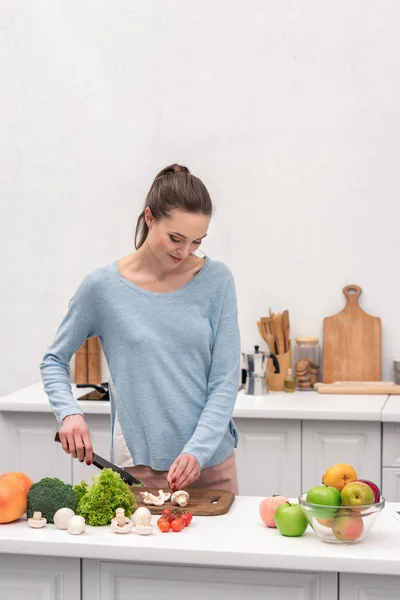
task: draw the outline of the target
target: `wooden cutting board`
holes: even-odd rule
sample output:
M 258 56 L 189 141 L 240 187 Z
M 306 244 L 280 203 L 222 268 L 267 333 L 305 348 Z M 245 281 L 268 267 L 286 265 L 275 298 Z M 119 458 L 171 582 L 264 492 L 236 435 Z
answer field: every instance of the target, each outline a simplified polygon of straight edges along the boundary
M 388 384 L 390 385 L 345 385 L 323 384 L 318 384 L 317 390 L 319 394 L 334 394 L 363 395 L 400 395 L 400 385 Z
M 330 383 L 337 381 L 381 381 L 381 319 L 370 315 L 363 311 L 359 305 L 359 297 L 362 291 L 361 287 L 354 285 L 350 285 L 342 289 L 347 301 L 343 310 L 336 315 L 325 318 L 323 322 L 323 383 Z
M 235 496 L 232 492 L 221 490 L 193 489 L 188 488 L 189 497 L 189 501 L 185 509 L 189 510 L 194 516 L 214 516 L 226 514 L 234 502 Z M 142 490 L 158 495 L 158 489 L 146 487 L 130 487 L 136 498 L 137 507 L 145 506 L 150 510 L 152 514 L 159 515 L 166 508 L 180 508 L 174 504 L 169 501 L 165 502 L 162 506 L 155 506 L 143 504 L 141 494 Z M 168 489 L 163 489 L 164 492 L 168 492 Z

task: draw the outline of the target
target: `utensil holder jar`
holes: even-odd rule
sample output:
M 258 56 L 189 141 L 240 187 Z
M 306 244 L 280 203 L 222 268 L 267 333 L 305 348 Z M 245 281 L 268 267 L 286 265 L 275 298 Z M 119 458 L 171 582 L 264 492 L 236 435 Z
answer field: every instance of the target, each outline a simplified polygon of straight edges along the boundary
M 291 346 L 290 344 L 289 349 L 286 353 L 276 355 L 280 368 L 280 373 L 276 374 L 274 371 L 274 365 L 272 359 L 268 359 L 267 364 L 267 371 L 266 375 L 267 387 L 268 391 L 284 391 L 284 380 L 288 373 L 288 369 L 292 367 L 292 357 Z

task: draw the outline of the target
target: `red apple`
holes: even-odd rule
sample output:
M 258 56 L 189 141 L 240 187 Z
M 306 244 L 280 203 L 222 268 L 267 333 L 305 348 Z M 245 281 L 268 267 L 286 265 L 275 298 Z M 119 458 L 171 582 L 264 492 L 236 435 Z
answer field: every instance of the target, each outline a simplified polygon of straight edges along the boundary
M 333 521 L 332 526 L 332 530 L 334 534 L 337 539 L 345 541 L 356 540 L 362 535 L 364 528 L 363 520 L 360 516 L 354 515 L 345 515 L 336 517 Z
M 376 484 L 371 481 L 367 480 L 360 479 L 356 481 L 358 481 L 367 484 L 372 490 L 374 494 L 374 502 L 377 503 L 381 500 L 380 499 L 381 493 L 379 488 Z
M 259 506 L 259 510 L 260 516 L 262 520 L 267 527 L 276 528 L 275 518 L 275 514 L 279 506 L 290 501 L 284 496 L 279 495 L 275 495 L 270 497 L 264 498 L 261 502 Z

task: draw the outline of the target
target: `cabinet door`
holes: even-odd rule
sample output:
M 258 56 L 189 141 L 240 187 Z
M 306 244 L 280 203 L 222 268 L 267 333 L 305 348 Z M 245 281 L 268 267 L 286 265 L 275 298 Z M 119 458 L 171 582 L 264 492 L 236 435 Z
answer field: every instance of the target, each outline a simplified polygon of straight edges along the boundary
M 350 574 L 340 574 L 339 581 L 340 590 L 339 599 L 342 600 L 398 600 L 400 593 L 400 577 L 396 576 L 386 576 Z
M 296 497 L 300 494 L 301 472 L 301 421 L 287 420 L 251 419 L 235 419 L 239 434 L 239 442 L 236 454 L 240 495 L 268 496 L 274 494 L 281 494 L 290 497 Z
M 337 574 L 303 573 L 237 569 L 218 569 L 214 568 L 154 565 L 141 565 L 130 563 L 83 560 L 82 600 L 129 600 L 142 597 L 150 599 L 163 598 L 172 598 L 176 600 L 204 600 L 204 598 L 217 598 L 221 600 L 289 600 L 337 600 Z
M 397 469 L 393 468 L 383 468 L 382 485 L 382 494 L 388 502 L 400 502 L 400 468 Z
M 310 487 L 321 484 L 321 479 L 327 468 L 337 463 L 346 463 L 354 467 L 359 478 L 372 480 L 379 485 L 381 484 L 381 424 L 376 422 L 311 421 L 303 421 L 302 450 L 302 489 L 305 493 Z
M 110 429 L 110 415 L 89 415 L 84 416 L 89 429 L 94 452 L 99 455 L 108 460 L 110 456 L 110 444 L 111 440 Z M 79 483 L 83 480 L 92 483 L 92 477 L 97 475 L 101 472 L 98 468 L 92 465 L 87 467 L 86 463 L 81 463 L 76 459 L 72 459 L 72 474 L 73 484 Z
M 4 412 L 0 414 L 0 473 L 11 471 L 20 471 L 26 473 L 33 481 L 37 481 L 44 477 L 58 477 L 66 483 L 71 483 L 71 457 L 64 452 L 60 444 L 54 441 L 55 434 L 58 429 L 58 424 L 53 414 L 49 413 Z
M 0 554 L 0 598 L 7 600 L 81 600 L 80 581 L 80 560 L 73 558 L 38 557 L 32 556 Z
M 396 423 L 383 423 L 383 467 L 400 467 L 400 424 Z

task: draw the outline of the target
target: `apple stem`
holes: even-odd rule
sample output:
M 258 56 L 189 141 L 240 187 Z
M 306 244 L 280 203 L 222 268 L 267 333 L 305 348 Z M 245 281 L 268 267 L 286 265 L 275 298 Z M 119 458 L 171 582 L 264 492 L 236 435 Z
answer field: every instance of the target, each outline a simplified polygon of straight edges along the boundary
M 291 503 L 287 501 L 286 503 L 290 506 L 291 506 Z

